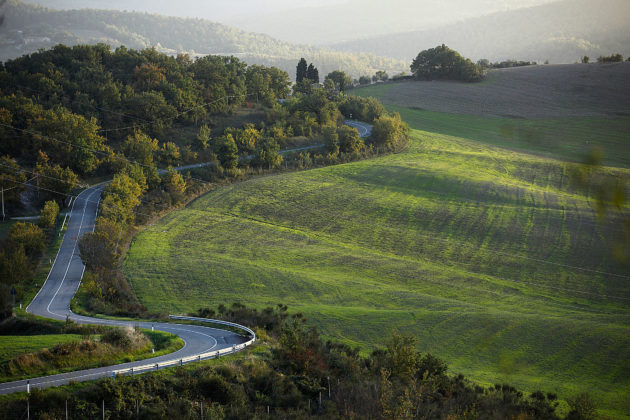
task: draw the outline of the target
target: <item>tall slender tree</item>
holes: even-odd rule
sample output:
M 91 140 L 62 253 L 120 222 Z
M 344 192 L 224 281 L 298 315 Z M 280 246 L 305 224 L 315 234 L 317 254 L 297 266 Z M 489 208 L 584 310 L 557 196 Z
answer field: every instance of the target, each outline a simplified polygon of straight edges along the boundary
M 311 63 L 310 63 L 307 69 L 307 77 L 312 83 L 319 84 L 320 80 L 319 79 L 319 73 L 317 68 Z
M 301 58 L 297 66 L 296 73 L 296 82 L 299 83 L 304 79 L 307 78 L 308 65 L 305 59 Z

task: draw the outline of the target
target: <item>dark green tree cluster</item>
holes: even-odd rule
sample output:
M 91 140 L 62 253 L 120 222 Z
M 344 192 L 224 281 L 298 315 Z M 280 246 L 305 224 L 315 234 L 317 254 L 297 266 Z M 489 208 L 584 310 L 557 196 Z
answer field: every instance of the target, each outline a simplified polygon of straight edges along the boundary
M 411 71 L 417 79 L 424 80 L 440 79 L 457 80 L 472 82 L 482 80 L 485 76 L 485 72 L 480 66 L 475 64 L 469 59 L 464 58 L 457 52 L 442 44 L 443 45 L 420 52 L 411 64 Z
M 481 59 L 477 61 L 477 66 L 484 70 L 492 68 L 509 68 L 536 65 L 537 63 L 533 61 L 527 61 L 507 60 L 499 62 L 491 62 L 487 59 Z
M 316 329 L 309 328 L 302 314 L 289 314 L 284 304 L 257 311 L 235 303 L 229 308 L 222 305 L 217 310 L 203 309 L 196 315 L 216 317 L 248 324 L 255 328 L 261 344 L 248 356 L 227 362 L 187 366 L 175 369 L 170 375 L 150 374 L 104 379 L 86 387 L 60 389 L 36 390 L 30 394 L 31 415 L 37 418 L 64 418 L 67 402 L 70 418 L 101 418 L 103 400 L 107 418 L 146 418 L 156 419 L 183 418 L 239 419 L 244 418 L 339 419 L 433 419 L 461 418 L 542 419 L 549 420 L 560 419 L 555 410 L 558 404 L 555 394 L 538 391 L 528 395 L 508 384 L 481 386 L 460 375 L 449 375 L 447 365 L 434 355 L 417 352 L 414 336 L 395 333 L 385 342 L 385 346 L 366 356 L 345 344 L 322 340 Z M 0 416 L 8 419 L 24 412 L 25 397 L 16 396 L 0 402 Z M 581 413 L 594 412 L 587 398 L 580 397 L 573 401 L 571 418 L 580 418 Z
M 616 53 L 609 56 L 600 56 L 597 58 L 597 62 L 600 63 L 612 63 L 623 62 L 623 56 L 620 54 Z
M 327 88 L 333 88 L 339 92 L 343 92 L 353 87 L 353 82 L 351 77 L 344 72 L 339 70 L 335 70 L 327 75 L 325 79 L 325 87 L 327 82 L 331 83 Z
M 386 111 L 382 103 L 378 99 L 371 97 L 367 98 L 351 95 L 349 95 L 342 98 L 339 105 L 339 109 L 345 117 L 371 123 L 378 118 L 386 114 Z
M 307 61 L 303 58 L 301 58 L 298 63 L 296 70 L 296 83 L 299 84 L 305 80 L 309 81 L 311 83 L 316 84 L 320 84 L 319 71 L 313 64 L 314 63 L 307 64 Z

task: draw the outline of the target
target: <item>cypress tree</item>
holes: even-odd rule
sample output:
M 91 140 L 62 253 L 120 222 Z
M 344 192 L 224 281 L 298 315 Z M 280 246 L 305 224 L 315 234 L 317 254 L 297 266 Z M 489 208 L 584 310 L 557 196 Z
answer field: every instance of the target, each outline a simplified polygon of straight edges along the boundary
M 308 68 L 306 60 L 303 58 L 301 58 L 297 66 L 296 73 L 296 82 L 299 83 L 305 78 L 307 77 L 307 72 Z
M 313 82 L 314 83 L 319 84 L 319 73 L 317 68 L 311 63 L 308 67 L 307 72 L 307 78 Z

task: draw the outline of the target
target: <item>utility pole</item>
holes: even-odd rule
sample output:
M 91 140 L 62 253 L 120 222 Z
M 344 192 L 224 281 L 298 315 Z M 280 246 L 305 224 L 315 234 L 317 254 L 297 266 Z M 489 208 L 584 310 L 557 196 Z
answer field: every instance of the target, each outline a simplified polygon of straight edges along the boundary
M 102 419 L 105 420 L 105 409 L 104 400 L 102 400 Z
M 4 187 L 1 188 L 1 192 L 2 200 L 1 198 L 2 204 L 2 219 L 4 222 L 5 218 L 4 200 Z
M 65 419 L 68 420 L 68 402 L 66 398 L 65 405 Z

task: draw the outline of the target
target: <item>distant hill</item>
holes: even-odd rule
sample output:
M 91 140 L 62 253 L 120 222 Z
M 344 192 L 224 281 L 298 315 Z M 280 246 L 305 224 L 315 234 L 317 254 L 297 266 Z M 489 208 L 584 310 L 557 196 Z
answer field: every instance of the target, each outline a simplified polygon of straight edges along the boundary
M 3 8 L 5 22 L 0 29 L 0 60 L 4 61 L 61 43 L 72 45 L 83 43 L 91 44 L 104 43 L 114 47 L 122 45 L 137 49 L 155 47 L 158 51 L 171 54 L 186 53 L 193 55 L 215 54 L 236 56 L 249 64 L 273 65 L 287 71 L 294 78 L 297 60 L 303 56 L 318 67 L 322 76 L 333 70 L 340 69 L 354 76 L 371 75 L 377 70 L 384 70 L 393 73 L 405 70 L 408 65 L 403 61 L 364 54 L 345 53 L 283 42 L 266 35 L 247 32 L 202 19 L 168 17 L 144 13 L 89 9 L 75 10 L 55 10 L 11 0 Z
M 444 43 L 468 57 L 475 59 L 485 58 L 495 61 L 510 59 L 529 60 L 541 62 L 548 60 L 553 63 L 573 63 L 585 54 L 594 57 L 619 52 L 626 56 L 630 54 L 630 6 L 627 0 L 564 0 L 548 4 L 488 15 L 437 28 L 369 38 L 332 45 L 334 49 L 347 52 L 358 51 L 407 60 L 414 58 L 422 50 Z
M 355 39 L 362 37 L 412 30 L 443 25 L 495 12 L 546 3 L 557 0 L 391 0 L 385 2 L 378 0 L 241 0 L 235 1 L 165 0 L 22 0 L 28 3 L 34 3 L 54 9 L 109 9 L 156 13 L 169 16 L 205 18 L 251 32 L 263 33 L 291 43 L 303 43 L 311 45 L 319 45 Z

